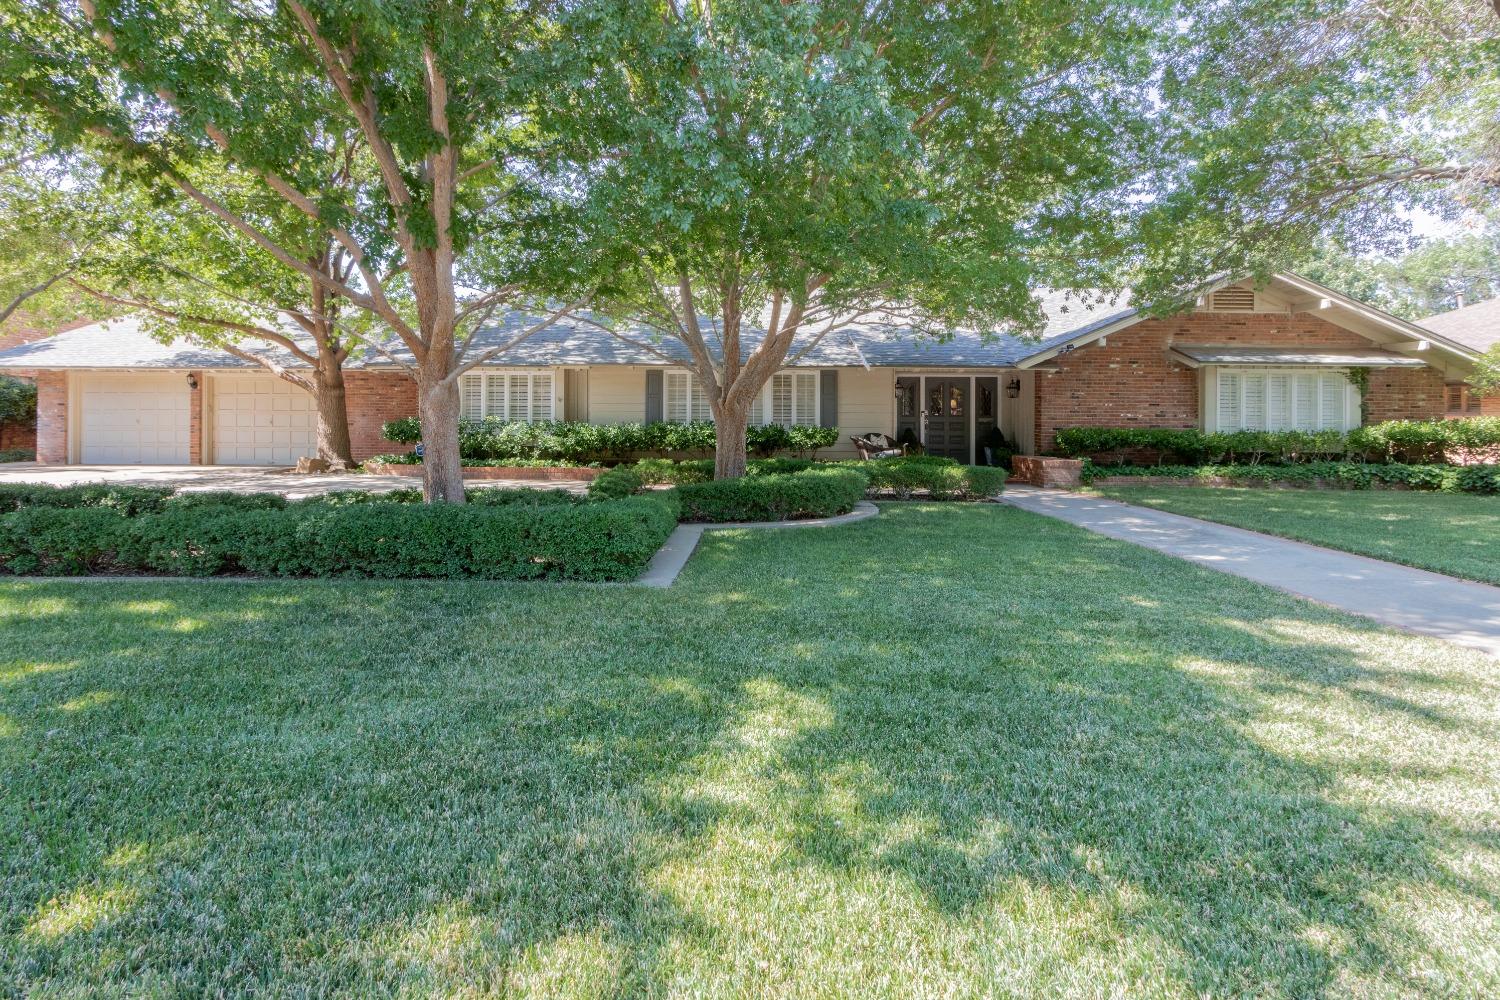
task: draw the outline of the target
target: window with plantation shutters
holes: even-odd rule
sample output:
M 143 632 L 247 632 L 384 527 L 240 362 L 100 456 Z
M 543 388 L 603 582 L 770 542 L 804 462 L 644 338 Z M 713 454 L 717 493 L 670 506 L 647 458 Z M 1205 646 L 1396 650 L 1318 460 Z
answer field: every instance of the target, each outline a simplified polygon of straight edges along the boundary
M 1357 425 L 1357 392 L 1342 373 L 1265 372 L 1221 370 L 1217 377 L 1217 429 L 1221 431 L 1248 430 L 1347 430 Z
M 464 418 L 474 420 L 490 417 L 509 421 L 532 422 L 554 420 L 556 413 L 553 376 L 550 372 L 523 372 L 486 371 L 465 373 L 460 379 L 460 397 L 461 413 Z
M 820 392 L 818 371 L 789 371 L 775 374 L 751 403 L 748 419 L 750 425 L 778 424 L 784 426 L 817 426 L 819 421 Z M 707 395 L 701 389 L 698 379 L 691 372 L 669 371 L 664 374 L 664 419 L 668 422 L 709 421 L 713 419 Z

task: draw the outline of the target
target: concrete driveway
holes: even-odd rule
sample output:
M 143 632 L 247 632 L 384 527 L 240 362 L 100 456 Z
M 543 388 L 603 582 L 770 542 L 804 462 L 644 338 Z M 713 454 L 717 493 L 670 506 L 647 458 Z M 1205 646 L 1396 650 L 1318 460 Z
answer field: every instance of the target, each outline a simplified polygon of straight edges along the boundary
M 398 489 L 421 488 L 420 477 L 355 473 L 335 473 L 303 475 L 284 469 L 236 466 L 133 466 L 87 465 L 53 466 L 30 463 L 0 464 L 0 483 L 30 483 L 62 486 L 96 483 L 148 486 L 172 486 L 184 491 L 276 492 L 293 499 L 349 490 L 383 492 Z M 580 492 L 586 490 L 588 483 L 581 481 L 485 480 L 469 481 L 471 487 L 498 488 L 560 488 Z

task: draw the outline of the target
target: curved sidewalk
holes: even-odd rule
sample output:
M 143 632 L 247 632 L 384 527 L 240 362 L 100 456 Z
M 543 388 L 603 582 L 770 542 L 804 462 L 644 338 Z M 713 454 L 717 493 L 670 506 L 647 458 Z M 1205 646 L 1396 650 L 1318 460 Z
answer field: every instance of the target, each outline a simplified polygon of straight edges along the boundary
M 1023 510 L 1053 517 L 1097 533 L 1139 545 L 1404 629 L 1439 638 L 1500 657 L 1500 588 L 1185 516 L 1059 490 L 1009 487 L 1001 500 Z
M 837 526 L 861 521 L 878 515 L 878 508 L 870 501 L 859 501 L 850 513 L 833 517 L 792 521 L 764 522 L 686 523 L 678 525 L 652 559 L 644 573 L 635 580 L 623 585 L 667 588 L 673 584 L 691 556 L 705 532 L 744 529 L 771 529 Z

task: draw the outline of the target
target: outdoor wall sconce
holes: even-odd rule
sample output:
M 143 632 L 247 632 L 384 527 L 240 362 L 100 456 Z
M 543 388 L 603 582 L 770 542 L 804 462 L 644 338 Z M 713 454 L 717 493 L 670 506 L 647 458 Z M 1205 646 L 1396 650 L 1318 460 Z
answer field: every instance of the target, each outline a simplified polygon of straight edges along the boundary
M 187 384 L 190 390 L 196 390 L 198 387 L 198 381 L 195 375 L 191 373 L 189 373 L 186 378 Z
M 1019 397 L 1021 390 L 1021 383 L 1019 378 L 1013 378 L 1006 384 L 1006 394 L 1008 398 L 1014 399 Z

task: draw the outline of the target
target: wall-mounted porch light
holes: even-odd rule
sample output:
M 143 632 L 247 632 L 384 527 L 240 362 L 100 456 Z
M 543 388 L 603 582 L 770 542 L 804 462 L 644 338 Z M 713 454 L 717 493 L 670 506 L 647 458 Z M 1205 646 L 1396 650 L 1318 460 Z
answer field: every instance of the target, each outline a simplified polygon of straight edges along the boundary
M 1021 381 L 1017 378 L 1013 378 L 1006 384 L 1006 394 L 1008 398 L 1014 399 L 1019 397 L 1021 390 Z
M 196 390 L 198 387 L 198 381 L 195 374 L 189 373 L 186 377 L 187 384 L 190 390 Z

